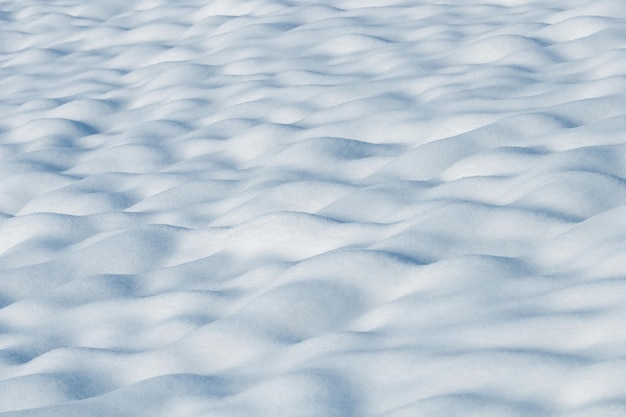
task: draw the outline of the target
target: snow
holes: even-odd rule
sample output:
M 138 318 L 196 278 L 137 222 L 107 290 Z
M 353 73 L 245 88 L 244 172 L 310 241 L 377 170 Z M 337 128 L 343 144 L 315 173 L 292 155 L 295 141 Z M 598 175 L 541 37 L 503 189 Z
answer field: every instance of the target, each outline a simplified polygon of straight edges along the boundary
M 625 348 L 626 302 L 626 3 L 620 0 L 483 0 L 479 2 L 392 0 L 287 1 L 279 0 L 143 0 L 0 1 L 0 417 L 159 417 L 256 417 L 626 416 Z

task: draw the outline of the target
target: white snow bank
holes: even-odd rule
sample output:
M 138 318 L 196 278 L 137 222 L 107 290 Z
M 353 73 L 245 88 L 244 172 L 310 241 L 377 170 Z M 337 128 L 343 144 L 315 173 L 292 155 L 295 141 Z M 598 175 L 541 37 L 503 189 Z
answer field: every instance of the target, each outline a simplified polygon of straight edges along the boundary
M 0 417 L 156 417 L 333 416 L 341 417 L 538 416 L 625 416 L 626 196 L 626 5 L 621 0 L 436 2 L 343 0 L 331 2 L 152 0 L 43 2 L 0 2 Z

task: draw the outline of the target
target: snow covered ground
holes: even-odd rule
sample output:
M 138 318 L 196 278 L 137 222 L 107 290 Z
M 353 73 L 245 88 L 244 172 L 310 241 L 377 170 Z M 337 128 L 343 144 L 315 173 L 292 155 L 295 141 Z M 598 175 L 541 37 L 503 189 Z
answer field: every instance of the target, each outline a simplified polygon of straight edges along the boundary
M 0 0 L 0 417 L 584 417 L 626 416 L 626 3 L 622 0 L 334 0 Z

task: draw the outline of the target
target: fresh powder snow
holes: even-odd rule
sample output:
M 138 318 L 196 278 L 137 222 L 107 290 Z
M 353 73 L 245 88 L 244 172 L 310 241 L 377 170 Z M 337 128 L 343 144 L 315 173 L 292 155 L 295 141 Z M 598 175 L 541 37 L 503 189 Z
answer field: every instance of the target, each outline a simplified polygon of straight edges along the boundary
M 620 0 L 151 0 L 0 0 L 0 417 L 626 417 L 626 1 Z

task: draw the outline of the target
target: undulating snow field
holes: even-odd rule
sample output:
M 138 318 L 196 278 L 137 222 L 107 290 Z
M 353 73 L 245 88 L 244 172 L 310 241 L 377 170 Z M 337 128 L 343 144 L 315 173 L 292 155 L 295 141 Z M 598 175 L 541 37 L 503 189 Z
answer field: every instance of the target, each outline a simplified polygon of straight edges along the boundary
M 334 0 L 0 0 L 0 417 L 622 417 L 626 415 L 626 6 L 625 0 Z

